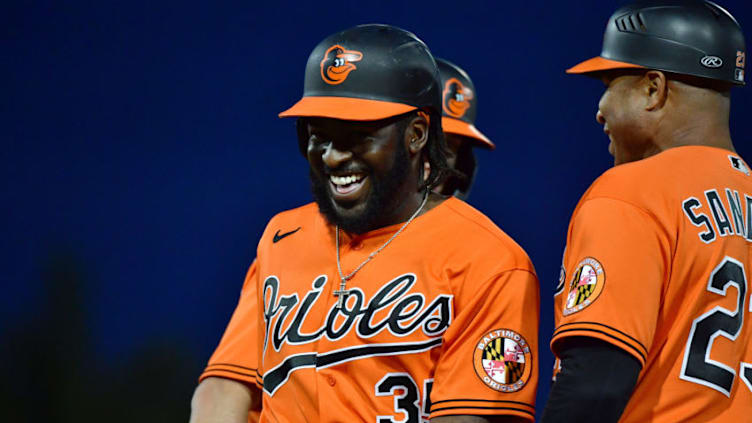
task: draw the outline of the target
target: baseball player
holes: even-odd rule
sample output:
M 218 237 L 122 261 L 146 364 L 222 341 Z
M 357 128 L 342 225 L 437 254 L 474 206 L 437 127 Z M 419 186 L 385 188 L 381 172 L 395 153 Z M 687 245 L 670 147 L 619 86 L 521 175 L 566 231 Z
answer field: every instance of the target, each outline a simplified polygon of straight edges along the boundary
M 451 153 L 447 158 L 448 165 L 463 174 L 465 178 L 452 175 L 443 183 L 436 186 L 433 191 L 446 195 L 453 195 L 463 200 L 467 199 L 476 176 L 477 168 L 477 162 L 472 147 L 479 147 L 494 150 L 495 146 L 489 139 L 474 126 L 477 112 L 477 95 L 472 81 L 466 72 L 455 64 L 437 57 L 436 61 L 441 78 L 442 96 L 442 126 L 448 147 Z
M 308 159 L 314 202 L 272 217 L 259 243 L 256 258 L 247 275 L 239 303 L 219 345 L 210 359 L 192 402 L 192 421 L 303 421 L 382 422 L 533 421 L 537 371 L 538 286 L 534 270 L 525 252 L 485 216 L 457 198 L 449 198 L 430 192 L 448 173 L 441 129 L 441 91 L 437 67 L 426 45 L 409 32 L 387 25 L 362 25 L 328 36 L 312 51 L 305 70 L 304 97 L 280 117 L 295 117 L 300 150 Z M 427 160 L 432 170 L 426 179 L 422 173 Z
M 593 182 L 574 210 L 568 230 L 562 277 L 555 296 L 555 329 L 550 346 L 557 357 L 554 380 L 542 422 L 752 422 L 752 305 L 749 275 L 752 270 L 752 179 L 748 165 L 734 150 L 729 130 L 730 88 L 744 83 L 745 43 L 740 26 L 730 13 L 711 1 L 644 0 L 619 8 L 608 21 L 601 55 L 571 68 L 568 72 L 598 77 L 607 86 L 598 106 L 597 118 L 610 140 L 609 149 L 616 165 Z

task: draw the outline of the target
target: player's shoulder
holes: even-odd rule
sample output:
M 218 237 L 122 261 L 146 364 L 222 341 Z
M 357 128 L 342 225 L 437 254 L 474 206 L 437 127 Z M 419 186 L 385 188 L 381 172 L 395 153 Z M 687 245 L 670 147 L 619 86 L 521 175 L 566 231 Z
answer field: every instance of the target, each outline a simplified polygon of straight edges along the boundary
M 287 236 L 300 232 L 299 235 L 311 232 L 317 225 L 320 218 L 317 205 L 313 202 L 298 207 L 280 212 L 273 216 L 269 221 L 260 240 L 259 245 L 263 245 L 269 243 L 275 243 Z
M 452 240 L 451 247 L 456 249 L 469 259 L 486 259 L 497 260 L 502 267 L 517 268 L 533 271 L 532 263 L 524 249 L 511 237 L 482 212 L 462 200 L 453 197 L 445 201 L 444 205 L 447 211 L 444 228 L 451 233 Z
M 669 149 L 648 158 L 616 166 L 608 170 L 595 180 L 582 199 L 609 198 L 626 202 L 642 208 L 651 208 L 657 204 L 656 199 L 671 200 L 675 197 L 679 197 L 694 186 L 707 182 L 706 175 L 714 169 L 719 169 L 719 160 L 724 160 L 728 152 L 713 148 L 697 146 L 688 146 Z

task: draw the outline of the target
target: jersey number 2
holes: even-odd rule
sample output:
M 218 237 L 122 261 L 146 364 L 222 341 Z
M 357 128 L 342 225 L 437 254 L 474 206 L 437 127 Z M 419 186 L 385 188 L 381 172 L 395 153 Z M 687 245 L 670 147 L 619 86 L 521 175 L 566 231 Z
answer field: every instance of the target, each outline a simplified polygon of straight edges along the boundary
M 741 331 L 744 321 L 746 293 L 748 288 L 744 267 L 742 263 L 730 257 L 725 257 L 721 264 L 714 269 L 708 282 L 707 290 L 715 294 L 724 296 L 728 295 L 728 286 L 735 286 L 737 293 L 737 309 L 733 311 L 717 306 L 697 318 L 693 322 L 686 348 L 680 378 L 709 387 L 729 396 L 736 374 L 736 370 L 723 363 L 715 361 L 710 358 L 714 341 L 719 335 L 735 341 Z M 742 377 L 746 384 L 752 383 L 752 370 L 747 363 L 741 363 Z

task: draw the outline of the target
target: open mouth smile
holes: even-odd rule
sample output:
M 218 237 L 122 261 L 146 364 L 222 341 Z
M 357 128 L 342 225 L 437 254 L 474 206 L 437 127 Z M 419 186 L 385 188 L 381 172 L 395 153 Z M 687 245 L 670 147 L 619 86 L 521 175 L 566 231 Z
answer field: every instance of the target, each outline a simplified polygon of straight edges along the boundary
M 333 175 L 329 175 L 329 180 L 332 194 L 335 200 L 340 201 L 351 201 L 356 199 L 360 196 L 366 181 L 368 179 L 367 175 L 360 173 L 351 173 L 353 174 Z

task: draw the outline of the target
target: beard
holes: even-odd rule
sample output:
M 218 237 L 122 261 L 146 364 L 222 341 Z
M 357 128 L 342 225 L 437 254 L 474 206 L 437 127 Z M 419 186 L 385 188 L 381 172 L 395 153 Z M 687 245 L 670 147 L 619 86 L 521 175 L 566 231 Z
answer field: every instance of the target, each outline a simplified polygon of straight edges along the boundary
M 339 226 L 343 230 L 350 233 L 361 234 L 386 225 L 382 223 L 387 221 L 391 211 L 396 209 L 401 202 L 400 191 L 405 182 L 410 164 L 406 148 L 397 148 L 393 165 L 386 173 L 378 176 L 370 171 L 368 175 L 371 180 L 371 191 L 368 195 L 363 212 L 355 216 L 344 216 L 338 213 L 333 200 L 330 195 L 328 174 L 323 179 L 310 171 L 311 187 L 313 195 L 321 213 L 330 224 Z

